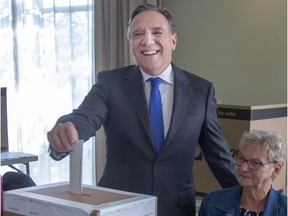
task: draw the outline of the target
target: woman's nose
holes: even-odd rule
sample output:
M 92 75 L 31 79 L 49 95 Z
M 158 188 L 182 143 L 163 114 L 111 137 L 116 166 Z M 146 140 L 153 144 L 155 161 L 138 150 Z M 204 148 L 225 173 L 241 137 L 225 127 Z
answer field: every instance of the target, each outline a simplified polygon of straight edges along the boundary
M 249 170 L 249 168 L 248 161 L 246 161 L 242 164 L 241 169 L 244 170 Z

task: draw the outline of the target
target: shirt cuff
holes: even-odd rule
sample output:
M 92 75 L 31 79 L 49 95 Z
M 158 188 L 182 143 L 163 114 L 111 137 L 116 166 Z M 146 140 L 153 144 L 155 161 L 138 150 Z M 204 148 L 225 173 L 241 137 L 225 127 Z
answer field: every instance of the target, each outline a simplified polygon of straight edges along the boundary
M 64 158 L 68 155 L 70 154 L 67 152 L 58 152 L 52 148 L 50 146 L 48 151 L 49 153 L 49 155 L 50 157 L 55 160 L 58 161 Z

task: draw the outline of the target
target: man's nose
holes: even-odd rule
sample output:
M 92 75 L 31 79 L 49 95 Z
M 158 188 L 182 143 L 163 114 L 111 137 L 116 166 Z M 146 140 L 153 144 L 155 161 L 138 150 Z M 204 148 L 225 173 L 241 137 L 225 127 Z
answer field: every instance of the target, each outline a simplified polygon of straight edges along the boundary
M 143 39 L 142 44 L 147 46 L 155 43 L 154 37 L 152 33 L 148 32 L 150 33 L 147 33 L 145 34 Z

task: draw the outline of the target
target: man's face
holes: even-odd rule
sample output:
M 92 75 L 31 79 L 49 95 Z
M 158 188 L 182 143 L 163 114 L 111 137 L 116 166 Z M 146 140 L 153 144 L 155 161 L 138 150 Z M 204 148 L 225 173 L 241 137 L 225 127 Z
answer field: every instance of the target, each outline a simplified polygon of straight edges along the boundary
M 154 11 L 143 11 L 136 16 L 133 21 L 131 27 L 130 48 L 132 52 L 139 67 L 147 73 L 153 76 L 157 76 L 165 70 L 172 61 L 172 52 L 176 49 L 177 38 L 176 33 L 172 33 L 168 22 L 164 16 L 158 12 Z

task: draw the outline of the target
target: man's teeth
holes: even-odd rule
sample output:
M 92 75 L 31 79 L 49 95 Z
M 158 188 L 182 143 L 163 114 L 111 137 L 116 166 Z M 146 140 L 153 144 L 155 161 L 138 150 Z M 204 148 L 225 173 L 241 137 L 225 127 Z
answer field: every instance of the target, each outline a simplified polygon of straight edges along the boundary
M 143 51 L 144 56 L 145 55 L 149 55 L 156 54 L 158 52 L 156 51 Z

